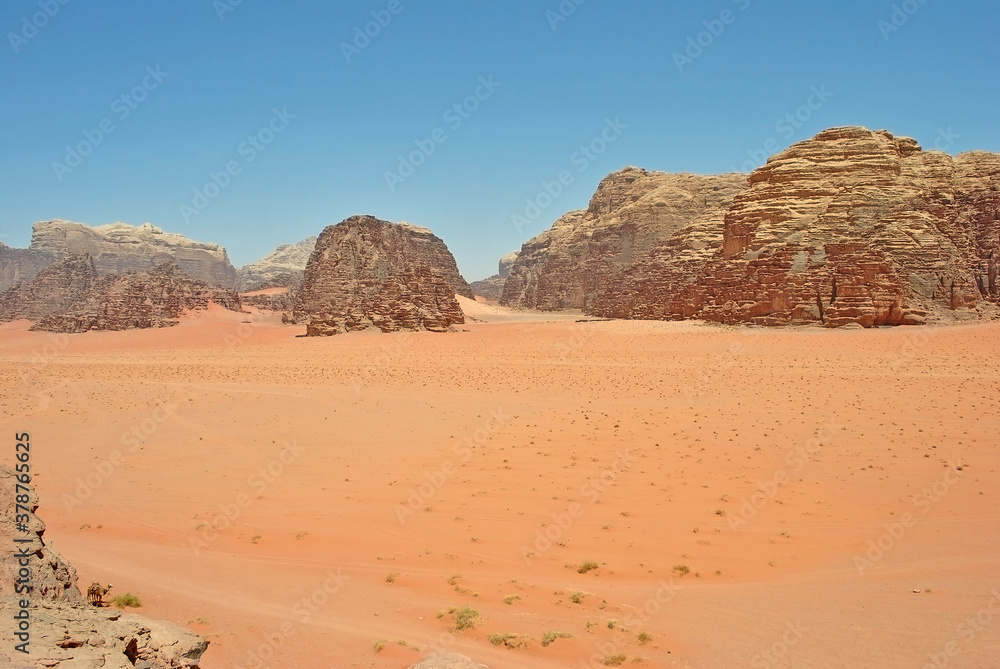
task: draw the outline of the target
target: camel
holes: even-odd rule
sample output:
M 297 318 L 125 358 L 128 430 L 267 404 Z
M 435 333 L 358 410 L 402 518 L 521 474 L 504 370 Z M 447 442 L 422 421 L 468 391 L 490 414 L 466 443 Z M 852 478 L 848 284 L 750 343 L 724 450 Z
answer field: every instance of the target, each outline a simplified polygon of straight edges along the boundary
M 105 587 L 101 586 L 99 582 L 94 582 L 87 590 L 88 601 L 95 606 L 104 606 L 103 598 L 111 589 L 114 586 L 110 584 Z

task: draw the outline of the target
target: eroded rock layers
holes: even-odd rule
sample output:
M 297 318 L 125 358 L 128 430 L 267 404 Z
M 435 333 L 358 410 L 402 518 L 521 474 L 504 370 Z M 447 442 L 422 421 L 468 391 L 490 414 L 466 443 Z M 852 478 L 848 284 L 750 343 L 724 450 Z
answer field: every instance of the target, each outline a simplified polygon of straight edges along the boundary
M 442 241 L 425 228 L 404 224 L 395 224 L 368 216 L 355 216 L 322 231 L 307 265 L 303 285 L 296 298 L 294 318 L 298 323 L 306 322 L 309 336 L 323 336 L 376 328 L 383 331 L 414 330 L 446 331 L 451 325 L 464 323 L 464 316 L 455 295 L 473 296 L 472 291 L 458 272 L 455 260 Z

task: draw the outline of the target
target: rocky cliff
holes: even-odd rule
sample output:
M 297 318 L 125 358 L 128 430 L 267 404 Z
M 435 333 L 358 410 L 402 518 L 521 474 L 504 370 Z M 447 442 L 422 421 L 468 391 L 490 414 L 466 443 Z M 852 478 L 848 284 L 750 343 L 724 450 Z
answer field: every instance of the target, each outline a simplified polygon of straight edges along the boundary
M 481 296 L 490 300 L 499 300 L 502 296 L 504 284 L 510 273 L 511 269 L 519 256 L 519 252 L 514 251 L 504 256 L 500 259 L 498 266 L 498 274 L 491 276 L 484 280 L 473 282 L 469 284 L 475 295 Z
M 35 250 L 14 248 L 0 243 L 0 294 L 21 281 L 31 281 L 41 269 L 58 260 L 57 256 Z
M 6 548 L 0 556 L 0 667 L 96 669 L 100 667 L 122 669 L 142 666 L 152 669 L 196 668 L 208 646 L 207 642 L 190 631 L 170 623 L 157 621 L 111 608 L 98 608 L 87 603 L 78 587 L 76 569 L 44 542 L 45 524 L 35 514 L 39 501 L 28 476 L 17 474 L 7 466 L 0 464 L 0 540 Z M 14 508 L 17 494 L 27 501 L 21 504 L 30 510 L 27 522 L 19 526 L 15 515 L 25 513 Z M 27 602 L 28 632 L 21 630 L 15 617 L 21 614 L 23 602 Z M 17 578 L 24 580 L 21 560 L 27 561 L 27 582 L 21 584 L 22 593 L 16 591 Z M 25 640 L 15 634 L 28 634 L 27 655 L 15 648 Z
M 749 176 L 746 189 L 737 195 L 720 226 L 687 226 L 627 270 L 620 280 L 601 289 L 590 311 L 600 316 L 655 319 L 693 317 L 728 323 L 749 322 L 763 324 L 823 323 L 828 326 L 916 324 L 938 319 L 993 317 L 998 303 L 997 264 L 1000 253 L 1000 155 L 978 152 L 952 157 L 940 152 L 924 152 L 914 140 L 856 127 L 830 129 L 779 154 Z
M 552 228 L 525 243 L 505 282 L 500 303 L 506 306 L 546 310 L 571 309 L 590 310 L 596 295 L 657 245 L 667 241 L 680 229 L 694 224 L 705 235 L 721 234 L 722 219 L 736 194 L 745 187 L 746 175 L 701 176 L 690 174 L 668 174 L 629 167 L 604 178 L 586 210 L 572 212 L 559 219 Z M 710 232 L 718 227 L 719 233 Z
M 62 332 L 82 332 L 90 330 L 116 330 L 167 327 L 177 323 L 177 318 L 186 310 L 205 309 L 213 302 L 233 311 L 241 310 L 239 298 L 233 291 L 210 287 L 185 275 L 174 264 L 164 264 L 150 272 L 100 276 L 96 268 L 94 259 L 87 253 L 70 253 L 62 260 L 40 271 L 33 281 L 18 284 L 0 295 L 0 322 L 23 318 L 36 321 L 34 329 Z
M 238 291 L 249 292 L 278 287 L 287 287 L 296 290 L 301 286 L 306 266 L 315 246 L 318 237 L 312 236 L 298 243 L 281 245 L 261 260 L 241 267 L 238 271 Z
M 94 227 L 62 220 L 35 223 L 29 250 L 37 257 L 55 261 L 71 253 L 89 252 L 99 274 L 120 274 L 131 271 L 139 272 L 148 271 L 167 262 L 175 263 L 186 275 L 212 286 L 232 289 L 236 287 L 237 275 L 224 248 L 216 244 L 196 242 L 178 234 L 168 233 L 148 223 L 138 226 L 117 223 Z M 21 276 L 26 279 L 34 278 L 21 268 Z
M 443 331 L 453 324 L 464 323 L 464 317 L 455 297 L 456 293 L 472 298 L 472 291 L 459 274 L 453 257 L 443 242 L 426 229 L 406 224 L 394 224 L 368 216 L 357 216 L 325 229 L 320 235 L 306 268 L 303 285 L 296 298 L 294 318 L 298 323 L 307 322 L 308 335 L 329 335 L 375 327 L 387 332 L 401 329 Z

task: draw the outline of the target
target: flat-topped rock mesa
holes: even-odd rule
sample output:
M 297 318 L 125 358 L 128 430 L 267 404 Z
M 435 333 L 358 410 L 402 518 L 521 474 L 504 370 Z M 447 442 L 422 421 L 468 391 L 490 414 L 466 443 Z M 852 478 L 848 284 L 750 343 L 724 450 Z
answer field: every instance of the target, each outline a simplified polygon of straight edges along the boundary
M 388 332 L 404 329 L 444 332 L 452 325 L 464 323 L 464 316 L 456 298 L 456 293 L 473 299 L 473 293 L 459 273 L 454 258 L 442 240 L 433 235 L 430 230 L 404 223 L 395 224 L 369 216 L 355 216 L 323 230 L 307 265 L 303 285 L 296 297 L 294 319 L 298 322 L 306 322 L 309 336 L 329 335 L 375 328 Z
M 296 290 L 301 286 L 307 263 L 315 247 L 317 237 L 313 236 L 294 244 L 282 244 L 262 259 L 239 268 L 237 289 L 241 292 L 251 292 L 278 287 L 285 287 Z
M 212 302 L 234 311 L 241 311 L 239 296 L 233 291 L 212 287 L 191 278 L 170 262 L 151 271 L 101 276 L 96 268 L 94 259 L 88 253 L 70 253 L 64 259 L 45 268 L 31 282 L 21 282 L 0 295 L 0 322 L 24 318 L 36 322 L 32 329 L 68 333 L 84 332 L 90 330 L 118 330 L 168 327 L 178 323 L 178 319 L 184 311 L 206 309 Z
M 707 231 L 716 225 L 721 230 L 722 218 L 736 194 L 746 187 L 746 176 L 741 174 L 713 176 L 651 172 L 632 166 L 607 176 L 599 185 L 586 210 L 570 212 L 561 218 L 548 230 L 525 243 L 505 282 L 500 303 L 505 306 L 546 310 L 573 309 L 590 310 L 596 295 L 654 247 L 666 241 L 682 227 L 698 224 Z
M 29 478 L 16 474 L 9 466 L 0 465 L 0 541 L 9 548 L 0 555 L 0 667 L 70 667 L 83 669 L 145 667 L 152 669 L 196 668 L 209 643 L 192 632 L 169 622 L 157 621 L 113 608 L 95 607 L 87 603 L 79 589 L 77 570 L 44 541 L 45 525 L 35 514 L 40 502 Z M 29 625 L 27 655 L 15 649 L 23 640 L 14 635 L 20 632 L 15 615 L 20 615 L 22 599 L 28 602 Z M 31 510 L 27 523 L 18 528 L 16 502 L 25 497 L 29 500 L 21 505 Z M 27 568 L 30 590 L 18 592 L 15 586 Z M 23 558 L 14 553 L 21 549 L 27 554 L 27 567 L 19 563 Z
M 498 263 L 498 274 L 491 276 L 484 280 L 473 282 L 469 284 L 475 295 L 483 297 L 489 300 L 497 301 L 502 297 L 503 287 L 510 273 L 511 269 L 519 256 L 519 252 L 515 251 L 503 256 Z
M 791 324 L 816 322 L 834 327 L 855 322 L 863 326 L 917 324 L 932 320 L 989 318 L 996 316 L 1000 293 L 997 282 L 997 263 L 1000 258 L 1000 155 L 975 151 L 954 157 L 938 151 L 925 152 L 914 140 L 857 127 L 830 129 L 775 156 L 748 177 L 748 188 L 737 196 L 725 217 L 720 243 L 699 268 L 695 260 L 686 265 L 698 241 L 687 228 L 639 262 L 595 300 L 592 314 L 609 317 L 661 319 L 699 318 L 727 323 Z
M 116 223 L 94 227 L 62 220 L 34 223 L 29 250 L 55 261 L 71 253 L 87 252 L 91 255 L 99 274 L 121 274 L 131 271 L 139 272 L 148 271 L 168 262 L 174 263 L 187 275 L 209 285 L 231 289 L 236 287 L 237 275 L 224 248 L 216 244 L 196 242 L 181 235 L 167 232 L 148 223 L 138 226 Z

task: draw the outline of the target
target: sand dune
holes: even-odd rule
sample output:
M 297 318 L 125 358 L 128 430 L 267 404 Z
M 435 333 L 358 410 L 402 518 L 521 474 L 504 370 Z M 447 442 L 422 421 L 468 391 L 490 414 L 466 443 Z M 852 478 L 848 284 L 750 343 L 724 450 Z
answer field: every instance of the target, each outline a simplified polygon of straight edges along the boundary
M 463 653 L 493 667 L 589 667 L 617 654 L 651 667 L 855 667 L 995 667 L 1000 653 L 1000 392 L 1000 325 L 848 331 L 725 328 L 689 322 L 575 322 L 580 316 L 521 313 L 462 299 L 469 321 L 454 334 L 355 334 L 308 340 L 273 315 L 242 316 L 221 310 L 189 316 L 176 328 L 63 336 L 29 332 L 24 321 L 0 326 L 3 423 L 8 430 L 30 430 L 48 540 L 79 568 L 82 583 L 99 580 L 142 597 L 145 614 L 186 624 L 212 639 L 202 667 L 408 667 L 436 647 Z M 479 612 L 474 628 L 452 632 L 454 609 L 470 606 Z M 543 645 L 547 631 L 569 635 Z

